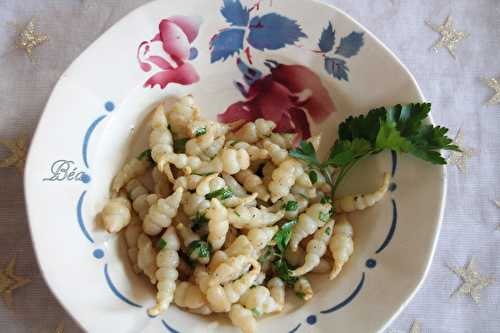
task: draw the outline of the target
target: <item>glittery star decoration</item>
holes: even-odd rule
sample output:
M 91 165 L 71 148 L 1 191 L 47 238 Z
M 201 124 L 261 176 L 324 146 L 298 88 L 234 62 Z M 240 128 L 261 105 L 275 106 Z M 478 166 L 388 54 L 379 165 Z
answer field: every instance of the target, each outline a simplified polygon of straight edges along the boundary
M 413 320 L 412 326 L 410 330 L 410 333 L 421 333 L 421 326 L 419 322 L 415 320 L 414 322 Z
M 460 267 L 450 267 L 450 269 L 462 279 L 462 284 L 451 296 L 460 295 L 469 295 L 477 305 L 480 301 L 480 294 L 481 290 L 490 285 L 496 280 L 491 277 L 484 277 L 474 270 L 474 258 L 472 258 L 466 268 Z
M 2 168 L 14 166 L 21 173 L 23 171 L 27 153 L 27 141 L 23 136 L 15 140 L 4 140 L 0 139 L 0 144 L 6 147 L 11 153 L 11 155 L 4 159 L 0 159 L 0 168 Z
M 484 79 L 485 83 L 491 88 L 495 91 L 495 93 L 486 103 L 487 106 L 492 106 L 496 104 L 500 104 L 500 83 L 497 79 L 493 78 L 489 79 Z
M 12 291 L 29 283 L 30 281 L 29 279 L 15 275 L 14 271 L 15 267 L 15 262 L 16 258 L 14 256 L 11 260 L 7 266 L 0 274 L 0 294 L 2 295 L 7 306 L 11 307 L 13 302 L 12 299 Z
M 44 34 L 37 31 L 35 24 L 35 20 L 31 19 L 21 32 L 20 32 L 16 41 L 16 47 L 25 50 L 29 58 L 33 61 L 33 57 L 32 55 L 33 49 L 37 47 L 47 41 L 48 41 L 48 36 Z
M 455 165 L 462 173 L 466 172 L 466 165 L 468 160 L 472 157 L 474 153 L 474 149 L 462 146 L 464 138 L 464 136 L 461 128 L 458 130 L 454 140 L 454 143 L 459 146 L 462 151 L 451 151 L 448 156 L 447 161 L 448 165 Z
M 427 21 L 426 23 L 435 31 L 440 33 L 441 37 L 439 41 L 435 43 L 432 49 L 437 52 L 439 48 L 447 48 L 452 57 L 456 59 L 455 50 L 456 48 L 461 41 L 469 36 L 469 34 L 465 32 L 460 32 L 455 30 L 453 26 L 453 20 L 451 16 L 448 16 L 444 24 L 440 25 L 435 25 Z

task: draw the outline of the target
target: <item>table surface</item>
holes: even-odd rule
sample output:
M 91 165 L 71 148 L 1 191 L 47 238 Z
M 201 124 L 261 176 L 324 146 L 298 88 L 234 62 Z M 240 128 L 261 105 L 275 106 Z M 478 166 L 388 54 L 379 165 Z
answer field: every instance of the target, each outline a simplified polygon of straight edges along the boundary
M 498 254 L 500 242 L 500 209 L 495 206 L 493 199 L 500 199 L 500 143 L 497 129 L 500 125 L 500 105 L 485 107 L 485 101 L 494 94 L 481 79 L 500 75 L 500 2 L 496 0 L 447 0 L 421 1 L 399 0 L 326 0 L 348 13 L 368 28 L 392 50 L 413 73 L 428 100 L 433 102 L 433 116 L 436 122 L 450 128 L 453 135 L 461 127 L 464 135 L 463 146 L 474 150 L 472 157 L 468 159 L 466 172 L 462 172 L 455 166 L 450 166 L 448 172 L 448 193 L 444 221 L 434 260 L 427 278 L 421 289 L 408 306 L 389 328 L 388 332 L 409 332 L 413 322 L 418 320 L 422 332 L 500 332 L 500 260 Z M 82 50 L 119 19 L 146 0 L 1 0 L 0 6 L 0 138 L 31 137 L 46 102 L 54 85 L 63 71 Z M 17 274 L 32 278 L 31 284 L 14 291 L 14 308 L 8 308 L 0 301 L 0 332 L 55 332 L 58 325 L 63 321 L 66 332 L 81 332 L 77 325 L 65 312 L 52 295 L 41 276 L 32 247 L 24 205 L 22 176 L 13 168 L 1 168 L 0 176 L 0 267 L 5 267 L 12 256 L 17 256 Z M 465 266 L 472 257 L 476 257 L 476 270 L 485 275 L 495 277 L 497 281 L 483 290 L 480 304 L 476 305 L 469 296 L 450 297 L 461 282 L 448 266 Z M 471 34 L 457 49 L 455 61 L 444 48 L 435 53 L 429 50 L 440 36 L 426 25 L 426 20 L 440 25 L 451 13 L 457 29 Z M 35 64 L 30 62 L 23 51 L 15 48 L 16 26 L 25 24 L 34 16 L 42 31 L 49 35 L 51 41 L 34 50 Z

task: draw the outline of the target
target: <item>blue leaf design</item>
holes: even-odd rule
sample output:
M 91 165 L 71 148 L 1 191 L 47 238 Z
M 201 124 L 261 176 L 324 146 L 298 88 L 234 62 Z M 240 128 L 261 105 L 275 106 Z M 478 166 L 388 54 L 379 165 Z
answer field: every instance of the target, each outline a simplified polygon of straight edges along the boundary
M 340 44 L 335 53 L 343 56 L 349 58 L 357 54 L 361 48 L 364 44 L 363 35 L 365 34 L 358 32 L 353 31 L 347 36 L 342 38 Z
M 301 29 L 300 25 L 296 21 L 275 13 L 270 13 L 261 17 L 257 16 L 253 17 L 250 23 L 250 32 L 247 40 L 251 46 L 261 51 L 266 49 L 275 50 L 285 47 L 287 45 L 292 45 L 301 38 L 307 36 Z
M 349 70 L 346 64 L 346 61 L 343 60 L 338 58 L 334 58 L 326 57 L 325 60 L 325 70 L 335 78 L 342 80 L 348 81 L 348 72 Z
M 251 85 L 256 81 L 262 77 L 262 72 L 255 68 L 248 65 L 242 60 L 238 57 L 237 64 L 237 65 L 240 71 L 243 75 L 246 83 L 249 85 Z
M 244 27 L 247 26 L 249 19 L 249 12 L 248 8 L 243 6 L 239 0 L 224 0 L 223 6 L 221 9 L 221 14 L 223 15 L 227 22 L 234 26 L 240 26 Z
M 240 51 L 243 47 L 243 42 L 245 31 L 242 29 L 230 28 L 222 31 L 213 38 L 210 43 L 211 53 L 211 64 L 222 59 L 224 61 L 229 57 Z
M 318 45 L 321 52 L 326 53 L 331 51 L 332 50 L 335 43 L 335 30 L 333 30 L 333 27 L 331 22 L 330 21 L 328 25 L 322 32 Z

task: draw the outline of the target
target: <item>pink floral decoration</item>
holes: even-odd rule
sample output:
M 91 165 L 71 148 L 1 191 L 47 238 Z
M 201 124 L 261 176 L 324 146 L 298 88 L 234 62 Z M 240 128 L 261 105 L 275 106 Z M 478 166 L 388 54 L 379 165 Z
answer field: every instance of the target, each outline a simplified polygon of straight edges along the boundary
M 196 38 L 198 34 L 201 21 L 201 17 L 183 16 L 173 16 L 161 21 L 159 25 L 159 31 L 151 40 L 142 42 L 139 46 L 137 52 L 137 59 L 141 69 L 145 72 L 150 72 L 154 65 L 160 70 L 149 78 L 144 84 L 144 87 L 153 87 L 158 84 L 163 90 L 170 83 L 175 83 L 183 85 L 188 85 L 199 81 L 199 76 L 194 68 L 189 62 L 190 59 L 196 56 L 197 50 L 190 46 Z M 160 43 L 165 54 L 157 55 L 150 55 L 152 43 Z
M 218 119 L 222 122 L 227 123 L 243 120 L 247 122 L 260 118 L 274 121 L 278 125 L 274 131 L 288 133 L 298 133 L 297 139 L 310 137 L 311 133 L 307 114 L 311 117 L 314 122 L 320 122 L 324 120 L 335 110 L 335 106 L 319 78 L 313 71 L 301 65 L 286 65 L 272 62 L 271 73 L 250 83 L 248 92 L 244 92 L 242 83 L 238 84 L 247 100 L 231 104 L 224 113 L 218 115 Z

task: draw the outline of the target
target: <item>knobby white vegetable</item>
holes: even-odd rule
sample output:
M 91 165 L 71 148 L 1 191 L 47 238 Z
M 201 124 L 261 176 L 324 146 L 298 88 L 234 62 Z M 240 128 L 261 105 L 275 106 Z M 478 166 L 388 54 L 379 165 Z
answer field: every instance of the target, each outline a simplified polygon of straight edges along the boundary
M 236 132 L 232 134 L 230 138 L 235 140 L 244 141 L 248 143 L 253 144 L 262 139 L 267 137 L 271 135 L 273 130 L 276 126 L 275 122 L 262 119 L 258 119 L 254 122 L 248 122 Z
M 335 201 L 336 208 L 339 213 L 343 212 L 347 213 L 355 211 L 363 210 L 369 207 L 373 206 L 381 200 L 387 192 L 390 184 L 390 174 L 385 172 L 382 186 L 372 193 L 351 195 L 340 198 Z
M 125 196 L 121 196 L 110 199 L 101 212 L 101 216 L 105 230 L 110 233 L 114 233 L 118 232 L 122 229 L 128 225 L 131 219 L 131 215 L 130 211 L 131 207 L 129 200 Z
M 293 251 L 297 251 L 296 250 L 300 241 L 310 235 L 314 234 L 317 229 L 322 226 L 330 220 L 330 213 L 331 205 L 327 203 L 326 204 L 316 203 L 307 208 L 306 211 L 299 216 L 298 223 L 295 224 L 292 229 L 292 234 L 289 245 Z
M 156 252 L 150 239 L 146 234 L 143 233 L 139 235 L 137 242 L 138 249 L 137 262 L 138 266 L 150 280 L 152 284 L 156 284 L 157 280 L 155 274 L 157 269 L 156 260 Z
M 295 146 L 294 142 L 295 134 L 291 133 L 272 133 L 268 139 L 282 148 L 288 150 L 292 150 Z
M 150 166 L 150 162 L 146 159 L 142 160 L 136 159 L 138 158 L 133 158 L 124 165 L 114 178 L 112 185 L 112 193 L 117 194 L 123 186 L 127 183 L 132 179 L 144 175 Z
M 331 280 L 338 276 L 343 266 L 348 260 L 352 254 L 354 249 L 353 236 L 353 230 L 352 226 L 345 215 L 340 215 L 337 219 L 337 221 L 333 229 L 333 235 L 329 243 L 329 248 L 331 252 L 332 256 L 334 260 L 333 267 L 329 277 Z
M 265 314 L 282 311 L 282 307 L 271 295 L 269 289 L 263 286 L 256 286 L 256 287 L 249 289 L 246 293 L 242 295 L 239 302 L 248 309 L 252 309 L 257 312 L 261 314 Z
M 207 299 L 211 307 L 214 312 L 228 312 L 230 309 L 232 304 L 236 303 L 245 292 L 251 287 L 258 276 L 261 269 L 260 265 L 257 261 L 253 260 L 252 263 L 253 269 L 236 280 L 223 285 L 210 286 L 207 290 Z
M 293 158 L 288 158 L 277 167 L 272 173 L 272 179 L 268 186 L 271 194 L 271 201 L 274 203 L 283 197 L 290 193 L 290 190 L 295 183 L 296 179 L 303 174 L 304 174 L 304 170 L 300 162 Z
M 195 310 L 195 312 L 202 312 L 211 311 L 205 296 L 200 289 L 198 285 L 186 281 L 182 281 L 177 284 L 175 291 L 174 298 L 174 302 L 177 306 L 190 309 L 188 310 Z
M 294 290 L 296 294 L 297 295 L 301 297 L 306 301 L 307 301 L 313 297 L 314 293 L 312 287 L 309 281 L 306 277 L 302 276 L 298 278 L 298 279 L 294 284 Z
M 154 193 L 160 196 L 161 197 L 166 197 L 171 194 L 172 190 L 171 186 L 168 180 L 165 176 L 158 168 L 159 167 L 154 167 L 152 171 L 152 175 L 154 182 Z
M 151 205 L 155 203 L 160 197 L 156 194 L 149 194 L 149 192 L 138 179 L 133 179 L 127 183 L 126 187 L 129 197 L 132 201 L 132 206 L 135 212 L 139 215 L 141 219 L 144 219 Z
M 208 241 L 214 250 L 218 250 L 223 246 L 229 227 L 228 214 L 227 210 L 221 203 L 218 199 L 214 198 L 211 201 L 211 207 L 206 211 L 206 216 L 209 220 L 208 225 L 209 230 L 208 237 Z
M 260 272 L 260 265 L 253 257 L 243 255 L 239 255 L 235 257 L 230 257 L 225 261 L 218 265 L 214 272 L 211 274 L 211 278 L 209 282 L 209 287 L 215 286 L 220 284 L 224 284 L 233 280 L 240 276 L 247 271 L 249 266 L 258 267 Z
M 149 137 L 149 146 L 151 149 L 151 156 L 156 163 L 159 170 L 163 172 L 165 166 L 168 161 L 167 157 L 173 153 L 173 140 L 172 135 L 168 127 L 169 125 L 163 104 L 160 104 L 153 113 L 151 124 L 152 130 Z
M 143 228 L 145 233 L 149 235 L 156 235 L 160 233 L 162 229 L 167 227 L 172 223 L 172 218 L 176 215 L 182 198 L 183 188 L 178 188 L 173 194 L 168 197 L 164 199 L 159 199 L 155 204 L 151 206 L 144 220 Z
M 241 198 L 247 196 L 248 194 L 245 188 L 232 176 L 226 173 L 223 173 L 222 176 L 224 180 L 226 185 L 230 188 L 234 195 Z M 238 174 L 239 174 L 245 171 L 240 171 Z M 250 191 L 253 192 L 257 192 L 255 191 Z
M 253 315 L 252 311 L 245 308 L 239 304 L 233 304 L 230 309 L 228 315 L 231 321 L 236 327 L 240 328 L 243 333 L 255 333 L 257 328 L 257 324 L 256 320 Z
M 137 264 L 138 248 L 137 244 L 139 235 L 142 233 L 142 228 L 140 219 L 133 215 L 129 224 L 125 230 L 125 238 L 127 246 L 127 250 L 128 256 L 132 265 L 132 267 L 135 273 L 139 273 L 141 270 Z
M 203 176 L 192 174 L 191 175 L 183 176 L 179 177 L 175 180 L 173 189 L 176 190 L 180 187 L 184 188 L 186 190 L 195 190 L 199 183 L 204 179 Z
M 335 221 L 331 220 L 328 222 L 314 233 L 314 237 L 307 243 L 306 254 L 303 265 L 292 271 L 291 276 L 300 276 L 312 271 L 315 267 L 319 265 L 321 257 L 326 253 L 327 247 L 329 241 L 332 236 L 332 231 Z
M 148 311 L 149 315 L 156 316 L 166 311 L 173 299 L 176 286 L 176 281 L 178 277 L 177 267 L 179 263 L 179 257 L 178 252 L 180 248 L 180 242 L 175 231 L 175 227 L 170 226 L 161 237 L 161 239 L 164 243 L 164 247 L 157 253 L 156 262 L 158 269 L 155 274 L 157 281 L 157 286 L 156 305 Z
M 282 211 L 276 213 L 272 213 L 265 210 L 254 207 L 249 207 L 242 205 L 240 205 L 233 210 L 229 210 L 228 218 L 231 225 L 239 229 L 245 228 L 246 229 L 258 228 L 272 225 L 278 221 L 284 216 L 284 212 Z
M 181 98 L 180 99 L 167 114 L 169 124 L 170 122 L 171 129 L 176 138 L 185 138 L 190 137 L 190 130 L 188 126 L 190 123 L 198 119 L 199 119 L 199 109 L 195 104 L 194 99 L 190 94 Z
M 254 247 L 246 235 L 239 235 L 230 245 L 230 246 L 226 248 L 224 252 L 231 257 L 242 256 L 246 256 L 250 257 L 255 258 L 257 257 L 257 253 Z
M 262 250 L 268 245 L 270 244 L 273 238 L 280 228 L 277 225 L 272 227 L 268 227 L 256 228 L 249 230 L 247 235 L 248 239 L 252 245 L 255 250 L 257 254 Z
M 265 149 L 259 147 L 255 145 L 247 143 L 247 142 L 235 140 L 228 140 L 225 145 L 226 148 L 243 149 L 247 151 L 249 155 L 251 161 L 262 160 L 267 159 L 269 156 L 269 152 Z
M 288 152 L 287 150 L 282 148 L 277 144 L 268 139 L 264 139 L 259 143 L 262 148 L 268 151 L 272 161 L 275 165 L 279 165 L 280 164 L 288 158 Z
M 266 187 L 263 183 L 262 179 L 251 171 L 247 169 L 248 170 L 242 170 L 235 175 L 236 179 L 242 184 L 245 189 L 253 193 L 257 193 L 257 197 L 262 200 L 265 201 L 269 200 L 270 195 Z

